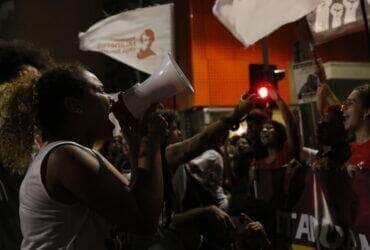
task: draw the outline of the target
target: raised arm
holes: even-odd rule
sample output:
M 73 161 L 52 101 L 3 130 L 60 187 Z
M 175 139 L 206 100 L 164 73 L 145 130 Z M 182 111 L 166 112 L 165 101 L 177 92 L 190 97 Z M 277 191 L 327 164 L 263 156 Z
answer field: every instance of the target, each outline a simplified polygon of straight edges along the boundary
M 164 190 L 163 177 L 163 172 L 162 174 L 163 166 L 161 156 L 161 146 L 164 142 L 167 125 L 164 118 L 160 116 L 155 116 L 155 119 L 149 120 L 150 124 L 148 134 L 143 138 L 139 156 L 137 176 L 136 181 L 132 185 L 132 189 L 135 194 L 136 199 L 141 211 L 144 215 L 144 219 L 152 225 L 157 226 L 163 203 Z
M 300 150 L 300 146 L 299 133 L 296 119 L 295 118 L 289 108 L 285 102 L 281 97 L 276 90 L 271 90 L 270 93 L 271 98 L 275 101 L 282 114 L 283 119 L 286 126 L 288 144 L 291 155 L 295 157 L 297 159 L 299 158 Z
M 73 145 L 64 145 L 59 147 L 50 156 L 47 170 L 54 174 L 49 179 L 57 185 L 60 189 L 65 190 L 73 198 L 78 200 L 97 212 L 114 224 L 119 225 L 123 230 L 137 233 L 138 234 L 150 234 L 154 232 L 157 225 L 163 200 L 163 189 L 162 166 L 160 152 L 160 146 L 164 138 L 165 122 L 163 118 L 155 116 L 155 119 L 147 122 L 152 125 L 146 130 L 148 131 L 143 139 L 138 159 L 138 166 L 136 179 L 130 189 L 128 180 L 114 168 L 106 159 L 87 150 Z
M 318 86 L 316 94 L 316 104 L 319 114 L 322 116 L 325 112 L 328 107 L 332 105 L 339 105 L 340 103 L 339 99 L 336 96 L 332 91 L 329 86 L 325 83 L 322 83 L 318 85 Z
M 168 164 L 171 168 L 171 172 L 175 172 L 177 167 L 182 164 L 198 156 L 203 152 L 211 148 L 223 138 L 227 135 L 229 129 L 233 128 L 235 125 L 239 125 L 239 123 L 244 116 L 253 108 L 254 102 L 254 96 L 244 97 L 243 95 L 238 105 L 234 109 L 233 113 L 226 117 L 207 126 L 199 133 L 181 142 L 169 145 L 166 149 L 166 157 Z
M 319 79 L 319 83 L 317 88 L 316 97 L 316 104 L 319 114 L 322 116 L 328 107 L 328 106 L 341 104 L 340 103 L 340 101 L 332 91 L 327 83 L 327 80 L 324 68 L 321 62 L 317 61 L 316 60 L 317 69 L 316 73 Z
M 144 199 L 140 196 L 144 187 L 129 188 L 127 179 L 116 170 L 106 159 L 98 157 L 91 152 L 73 145 L 63 145 L 54 150 L 50 155 L 47 165 L 47 182 L 54 183 L 55 190 L 65 190 L 72 199 L 77 200 L 91 208 L 112 223 L 120 226 L 126 231 L 141 233 L 151 233 L 153 230 L 152 220 L 148 219 L 151 215 L 145 206 L 152 206 L 152 201 L 148 200 L 146 204 Z M 146 166 L 154 169 L 144 175 L 150 175 L 150 172 L 156 172 L 158 162 L 152 162 L 151 166 Z M 159 203 L 161 201 L 158 193 L 153 192 L 153 196 L 157 198 Z M 147 158 L 157 158 L 157 152 L 153 153 Z M 50 190 L 53 198 L 59 200 L 57 194 L 53 196 L 53 190 Z M 145 176 L 144 179 L 149 177 Z
M 171 171 L 173 173 L 175 172 L 177 167 L 182 164 L 187 162 L 192 159 L 198 156 L 203 152 L 213 147 L 219 140 L 227 135 L 228 125 L 223 121 L 218 121 L 213 123 L 208 126 L 202 131 L 192 137 L 180 142 L 173 144 L 169 145 L 166 149 L 166 158 Z

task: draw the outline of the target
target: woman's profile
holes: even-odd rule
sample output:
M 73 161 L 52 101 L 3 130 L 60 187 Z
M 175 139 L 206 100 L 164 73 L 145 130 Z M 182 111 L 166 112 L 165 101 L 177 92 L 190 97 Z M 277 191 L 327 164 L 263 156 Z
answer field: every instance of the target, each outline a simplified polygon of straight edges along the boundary
M 91 147 L 98 140 L 111 139 L 113 126 L 108 117 L 110 112 L 114 112 L 122 127 L 126 128 L 129 118 L 122 105 L 122 99 L 115 104 L 104 91 L 103 85 L 95 75 L 80 66 L 67 65 L 69 66 L 58 66 L 47 71 L 36 81 L 22 84 L 15 88 L 12 97 L 15 103 L 23 101 L 27 105 L 23 116 L 30 115 L 30 129 L 37 127 L 45 144 L 30 163 L 20 189 L 20 201 L 19 212 L 21 229 L 23 237 L 21 249 L 105 249 L 105 240 L 112 225 L 118 226 L 125 231 L 140 235 L 150 235 L 155 231 L 161 208 L 163 197 L 162 170 L 161 166 L 160 147 L 165 125 L 157 115 L 148 114 L 148 119 L 142 125 L 147 128 L 140 136 L 141 153 L 137 158 L 135 182 L 131 183 L 121 174 L 101 155 Z M 27 134 L 16 128 L 20 125 L 14 122 L 8 131 L 9 135 L 2 133 L 3 139 L 13 138 L 17 135 L 19 139 L 15 144 L 33 142 L 26 137 L 33 137 L 32 131 Z M 129 125 L 133 128 L 142 126 L 138 123 Z M 9 122 L 18 120 L 9 118 Z M 13 104 L 9 109 L 15 109 Z M 131 135 L 137 130 L 131 130 Z M 14 112 L 9 114 L 18 115 Z

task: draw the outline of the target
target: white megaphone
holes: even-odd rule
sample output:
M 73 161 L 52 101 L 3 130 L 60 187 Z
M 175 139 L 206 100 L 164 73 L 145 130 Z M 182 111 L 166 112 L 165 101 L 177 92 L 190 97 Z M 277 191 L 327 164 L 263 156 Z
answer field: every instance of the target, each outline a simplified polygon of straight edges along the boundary
M 141 119 L 145 112 L 152 104 L 157 103 L 162 100 L 183 92 L 191 94 L 194 90 L 190 82 L 184 74 L 171 55 L 167 54 L 159 68 L 145 81 L 142 83 L 138 83 L 123 93 L 123 100 L 127 108 L 136 119 Z

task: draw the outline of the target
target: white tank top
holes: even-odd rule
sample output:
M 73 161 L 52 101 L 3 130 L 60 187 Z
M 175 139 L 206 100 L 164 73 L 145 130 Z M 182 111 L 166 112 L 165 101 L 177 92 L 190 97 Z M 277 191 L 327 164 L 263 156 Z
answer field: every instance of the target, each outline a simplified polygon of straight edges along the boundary
M 67 249 L 65 250 L 76 249 L 80 250 L 89 249 L 105 249 L 103 241 L 109 237 L 109 230 L 108 223 L 85 205 L 80 203 L 69 205 L 53 200 L 49 195 L 42 181 L 41 174 L 41 166 L 43 161 L 53 148 L 63 144 L 72 144 L 91 152 L 92 150 L 73 142 L 65 141 L 58 141 L 49 144 L 39 152 L 30 165 L 26 175 L 22 183 L 19 194 L 20 202 L 19 212 L 21 228 L 23 239 L 21 249 Z M 97 157 L 102 157 L 99 153 Z

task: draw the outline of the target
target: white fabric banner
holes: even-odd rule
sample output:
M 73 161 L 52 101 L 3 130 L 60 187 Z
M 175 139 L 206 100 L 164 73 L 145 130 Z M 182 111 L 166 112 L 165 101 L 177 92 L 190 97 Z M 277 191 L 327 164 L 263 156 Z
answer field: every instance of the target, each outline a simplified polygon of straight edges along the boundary
M 128 11 L 112 16 L 100 21 L 92 26 L 85 32 L 79 33 L 80 45 L 80 50 L 86 50 L 100 52 L 130 66 L 149 74 L 153 73 L 156 68 L 160 65 L 164 57 L 168 52 L 172 52 L 173 38 L 173 3 L 169 4 L 159 5 L 152 7 L 142 8 Z
M 274 31 L 283 25 L 297 20 L 313 11 L 319 4 L 320 0 L 217 0 L 213 8 L 213 13 L 224 26 L 246 47 L 253 44 Z
M 321 0 L 321 1 L 316 10 L 306 17 L 310 25 L 316 44 L 320 44 L 348 34 L 355 33 L 364 30 L 364 25 L 362 13 L 360 0 Z M 365 8 L 367 11 L 367 18 L 370 22 L 370 0 L 365 3 Z

